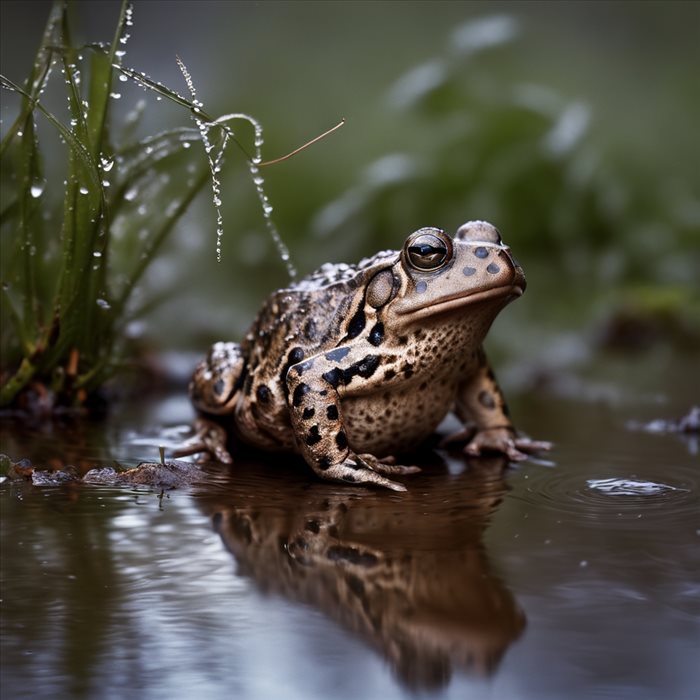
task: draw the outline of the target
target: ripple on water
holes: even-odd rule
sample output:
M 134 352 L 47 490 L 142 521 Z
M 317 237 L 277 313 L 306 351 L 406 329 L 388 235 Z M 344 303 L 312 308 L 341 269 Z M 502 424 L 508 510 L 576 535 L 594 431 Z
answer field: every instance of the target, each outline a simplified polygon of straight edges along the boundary
M 591 475 L 556 469 L 532 471 L 527 475 L 526 486 L 516 489 L 513 497 L 538 508 L 546 508 L 563 516 L 568 521 L 574 521 L 595 527 L 602 527 L 626 521 L 653 523 L 666 522 L 692 522 L 696 519 L 699 506 L 697 475 L 688 471 L 683 474 L 676 473 L 659 482 L 640 478 L 635 475 L 603 478 L 590 478 Z

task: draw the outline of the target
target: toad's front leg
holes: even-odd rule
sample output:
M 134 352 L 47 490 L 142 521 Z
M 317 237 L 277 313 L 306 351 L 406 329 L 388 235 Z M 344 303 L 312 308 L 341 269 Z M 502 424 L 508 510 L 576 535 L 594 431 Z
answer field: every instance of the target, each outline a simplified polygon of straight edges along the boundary
M 456 413 L 464 423 L 475 422 L 477 430 L 463 450 L 468 454 L 478 456 L 485 452 L 499 452 L 505 454 L 511 461 L 521 461 L 527 459 L 528 455 L 551 448 L 551 443 L 517 436 L 515 429 L 509 417 L 506 402 L 486 359 L 482 351 L 482 361 L 475 375 L 460 387 L 457 399 Z M 473 432 L 465 429 L 456 437 L 465 437 Z
M 300 452 L 318 475 L 322 478 L 350 483 L 374 484 L 398 491 L 407 490 L 403 485 L 389 479 L 385 475 L 409 474 L 421 470 L 417 467 L 395 465 L 391 459 L 381 460 L 370 454 L 356 454 L 352 450 L 344 428 L 341 411 L 341 396 L 356 379 L 370 379 L 380 361 L 378 356 L 354 352 L 345 354 L 341 358 L 332 352 L 316 356 L 291 367 L 287 373 L 288 403 L 292 426 Z M 346 361 L 339 365 L 341 359 Z

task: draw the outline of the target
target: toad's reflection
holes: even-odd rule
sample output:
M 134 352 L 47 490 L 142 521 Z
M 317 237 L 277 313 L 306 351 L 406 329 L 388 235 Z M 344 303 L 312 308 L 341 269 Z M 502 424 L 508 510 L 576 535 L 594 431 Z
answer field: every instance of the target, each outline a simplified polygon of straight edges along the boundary
M 262 591 L 280 594 L 291 600 L 312 604 L 381 651 L 404 683 L 417 689 L 446 685 L 454 667 L 482 674 L 492 673 L 509 644 L 520 635 L 526 620 L 510 592 L 490 569 L 481 536 L 505 491 L 504 462 L 479 459 L 465 474 L 455 477 L 437 474 L 417 476 L 409 492 L 400 496 L 297 480 L 293 471 L 268 477 L 252 464 L 232 471 L 216 488 L 207 487 L 199 495 L 202 509 L 213 517 L 214 526 L 239 566 L 239 573 L 252 578 Z

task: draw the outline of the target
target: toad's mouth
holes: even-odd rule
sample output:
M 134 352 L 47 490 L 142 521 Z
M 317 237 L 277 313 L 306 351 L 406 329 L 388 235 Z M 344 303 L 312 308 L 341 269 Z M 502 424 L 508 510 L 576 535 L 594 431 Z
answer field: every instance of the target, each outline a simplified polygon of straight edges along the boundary
M 455 295 L 436 300 L 428 300 L 424 305 L 407 307 L 402 309 L 397 309 L 396 313 L 401 316 L 410 314 L 412 318 L 417 319 L 451 312 L 460 308 L 490 301 L 502 299 L 507 303 L 522 295 L 524 291 L 523 287 L 516 284 L 495 287 L 490 289 L 467 294 Z

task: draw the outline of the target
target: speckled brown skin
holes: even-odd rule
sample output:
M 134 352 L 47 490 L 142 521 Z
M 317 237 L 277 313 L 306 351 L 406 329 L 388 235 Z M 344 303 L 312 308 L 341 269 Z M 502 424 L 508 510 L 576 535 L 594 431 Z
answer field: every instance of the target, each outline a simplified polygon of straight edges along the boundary
M 373 483 L 397 490 L 406 489 L 386 476 L 417 471 L 393 463 L 392 452 L 411 450 L 432 433 L 448 412 L 454 409 L 463 422 L 473 422 L 478 432 L 464 450 L 473 455 L 495 449 L 516 460 L 525 458 L 525 452 L 548 448 L 546 444 L 516 438 L 503 399 L 480 346 L 499 310 L 524 292 L 525 277 L 494 227 L 484 222 L 471 222 L 460 227 L 453 239 L 436 228 L 421 229 L 408 237 L 402 251 L 385 251 L 354 266 L 328 265 L 291 287 L 272 293 L 242 343 L 217 343 L 196 370 L 190 388 L 193 403 L 202 413 L 230 417 L 229 427 L 242 439 L 261 448 L 299 451 L 320 477 L 354 483 Z M 232 461 L 225 447 L 226 432 L 210 421 L 201 421 L 196 439 L 178 454 L 206 451 L 222 461 Z

